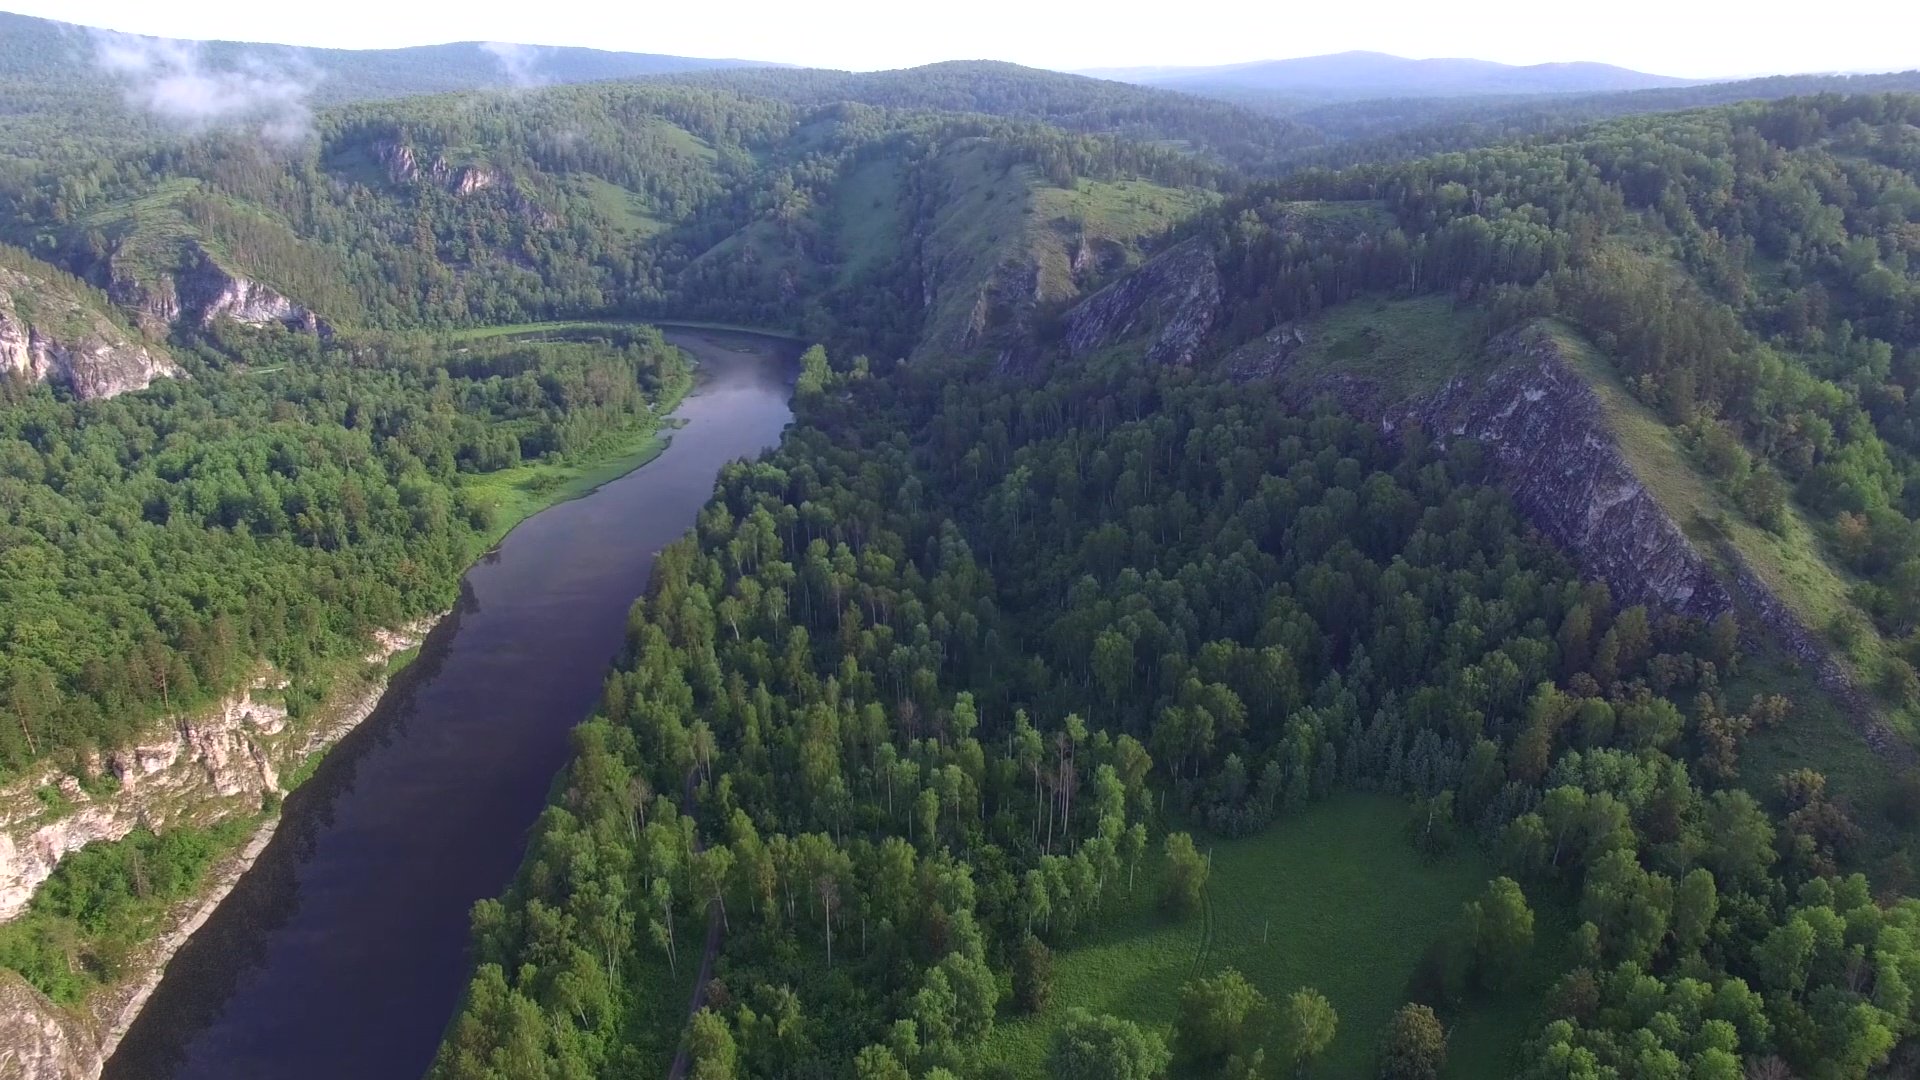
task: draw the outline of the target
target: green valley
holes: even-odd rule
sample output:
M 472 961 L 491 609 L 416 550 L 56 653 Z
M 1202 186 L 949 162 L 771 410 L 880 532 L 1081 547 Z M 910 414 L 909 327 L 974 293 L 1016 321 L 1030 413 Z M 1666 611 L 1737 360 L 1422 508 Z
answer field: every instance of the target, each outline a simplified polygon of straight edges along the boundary
M 1614 69 L 1337 57 L 1116 82 L 984 60 L 854 72 L 551 47 L 286 52 L 328 76 L 186 124 L 134 89 L 157 71 L 212 93 L 279 85 L 268 47 L 139 40 L 0 18 L 0 1061 L 32 1061 L 30 1076 L 429 1074 L 434 1080 L 1200 1078 L 1868 1080 L 1920 1071 L 1920 94 L 1912 73 L 1699 83 Z M 1271 79 L 1361 67 L 1421 91 L 1402 98 Z M 1445 90 L 1470 74 L 1514 91 Z M 100 64 L 91 83 L 50 55 Z

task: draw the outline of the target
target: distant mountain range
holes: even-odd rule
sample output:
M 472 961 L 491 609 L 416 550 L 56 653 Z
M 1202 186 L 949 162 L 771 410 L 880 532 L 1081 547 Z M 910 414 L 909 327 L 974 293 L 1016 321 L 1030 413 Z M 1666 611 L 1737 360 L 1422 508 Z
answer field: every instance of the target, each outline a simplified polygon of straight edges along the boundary
M 95 81 L 102 70 L 126 73 L 129 65 L 142 65 L 168 73 L 218 76 L 228 72 L 255 77 L 267 73 L 301 82 L 313 103 L 322 105 L 423 93 L 560 84 L 732 68 L 778 66 L 754 61 L 607 51 L 587 48 L 470 42 L 392 49 L 347 50 L 221 41 L 202 42 L 118 34 L 51 20 L 0 12 L 0 78 Z
M 1328 55 L 1208 67 L 1146 67 L 1089 69 L 1080 74 L 1213 96 L 1286 96 L 1315 101 L 1551 93 L 1595 93 L 1697 85 L 1701 82 L 1641 72 L 1606 64 L 1586 62 L 1518 66 L 1473 59 L 1410 59 L 1377 52 L 1354 51 Z

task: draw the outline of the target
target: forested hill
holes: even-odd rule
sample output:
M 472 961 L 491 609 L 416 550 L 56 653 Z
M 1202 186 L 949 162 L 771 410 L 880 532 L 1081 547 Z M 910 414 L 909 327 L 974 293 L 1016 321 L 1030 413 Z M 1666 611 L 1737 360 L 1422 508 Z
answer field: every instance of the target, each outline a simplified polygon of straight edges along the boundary
M 1115 134 L 1130 139 L 1174 144 L 1257 171 L 1272 167 L 1296 148 L 1317 141 L 1317 134 L 1286 121 L 1261 117 L 1235 106 L 1185 94 L 989 61 L 942 62 L 911 69 L 865 73 L 812 70 L 759 70 L 710 73 L 685 80 L 812 106 L 847 100 L 898 109 L 987 114 L 1045 122 L 1071 132 Z
M 747 59 L 702 58 L 581 48 L 472 42 L 390 49 L 334 49 L 225 41 L 206 42 L 116 34 L 58 21 L 0 12 L 0 78 L 11 84 L 35 83 L 48 98 L 67 98 L 86 85 L 116 75 L 114 49 L 123 49 L 159 67 L 173 65 L 217 78 L 249 75 L 282 78 L 302 84 L 316 106 L 459 90 L 525 88 L 763 64 Z
M 1343 1075 L 1541 1077 L 1866 1077 L 1915 1069 L 1920 967 L 1920 587 L 1920 96 L 1821 95 L 1538 129 L 1484 146 L 1485 127 L 1432 135 L 1454 151 L 1407 159 L 1418 135 L 1353 168 L 1289 170 L 1322 134 L 1217 102 L 1004 65 L 967 63 L 869 75 L 756 69 L 350 104 L 318 111 L 301 139 L 262 139 L 255 119 L 159 142 L 98 132 L 17 157 L 0 186 L 12 321 L 143 350 L 192 377 L 103 401 L 36 369 L 1 381 L 0 768 L 88 767 L 96 751 L 275 666 L 301 709 L 372 628 L 445 606 L 460 566 L 501 524 L 493 483 L 650 432 L 687 373 L 650 330 L 598 328 L 590 341 L 480 344 L 460 333 L 528 320 L 689 316 L 793 329 L 827 345 L 802 359 L 794 427 L 776 454 L 727 468 L 691 536 L 668 551 L 511 889 L 474 909 L 474 976 L 435 1069 L 446 1079 L 656 1075 L 683 1049 L 698 1077 L 1259 1076 L 1324 1064 Z M 31 930 L 0 936 L 0 960 L 71 1000 L 111 958 L 83 892 L 54 890 Z M 1375 848 L 1410 885 L 1381 924 L 1363 921 L 1383 867 L 1351 865 L 1341 836 L 1281 904 L 1259 851 L 1322 811 L 1391 824 Z M 708 932 L 722 943 L 697 1013 L 684 995 Z
M 1284 124 L 1195 99 L 997 65 L 928 69 L 842 83 L 826 73 L 768 73 L 764 80 L 715 76 L 564 87 L 512 96 L 430 96 L 330 110 L 316 117 L 314 139 L 276 148 L 228 131 L 34 169 L 6 186 L 1 233 L 111 293 L 154 328 L 205 319 L 202 284 L 243 277 L 332 326 L 400 329 L 587 315 L 675 313 L 779 326 L 813 325 L 893 356 L 911 352 L 929 326 L 951 339 L 983 344 L 1129 264 L 1177 218 L 1240 179 L 1224 159 L 1285 140 Z M 1107 133 L 1120 122 L 1144 137 L 1187 133 L 1180 147 Z M 933 104 L 972 101 L 969 113 L 935 111 Z M 868 317 L 835 317 L 862 303 L 875 307 Z
M 1175 231 L 1182 241 L 1054 320 L 1015 369 L 932 359 L 888 372 L 814 353 L 800 387 L 801 424 L 774 458 L 733 470 L 635 612 L 629 645 L 507 896 L 475 908 L 475 978 L 437 1066 L 444 1078 L 506 1077 L 551 1060 L 585 1073 L 659 1068 L 680 1047 L 699 1070 L 722 1076 L 1236 1076 L 1321 1062 L 1339 1076 L 1906 1076 L 1915 1066 L 1919 820 L 1915 484 L 1907 418 L 1920 351 L 1920 97 L 1807 98 L 1613 122 L 1568 138 L 1322 173 L 1232 192 Z M 1405 844 L 1431 860 L 1484 859 L 1486 886 L 1403 952 L 1348 911 L 1313 909 L 1320 881 L 1278 911 L 1210 884 L 1243 835 L 1317 827 L 1313 806 L 1385 793 L 1404 801 Z M 695 1015 L 649 988 L 674 982 L 707 920 L 725 929 L 717 977 Z M 1587 521 L 1630 498 L 1646 512 L 1596 556 L 1542 498 Z M 1348 974 L 1363 940 L 1367 985 L 1319 994 Z M 1640 529 L 1672 537 L 1647 560 L 1631 554 Z M 1335 960 L 1299 959 L 1348 932 Z M 1337 890 L 1338 856 L 1311 871 Z M 1393 925 L 1431 898 L 1407 894 Z

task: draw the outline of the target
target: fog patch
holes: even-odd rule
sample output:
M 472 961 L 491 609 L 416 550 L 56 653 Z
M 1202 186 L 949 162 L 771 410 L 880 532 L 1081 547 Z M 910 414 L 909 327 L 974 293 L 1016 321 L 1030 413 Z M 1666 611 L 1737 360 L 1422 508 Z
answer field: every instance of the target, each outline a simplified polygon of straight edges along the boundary
M 516 89 L 530 89 L 545 85 L 549 80 L 537 71 L 543 50 L 539 47 L 521 44 L 498 42 L 482 42 L 479 46 L 499 62 L 510 85 Z
M 268 141 L 283 144 L 301 143 L 314 133 L 310 98 L 316 78 L 295 60 L 278 67 L 251 56 L 232 69 L 208 66 L 204 43 L 151 38 L 108 31 L 91 31 L 95 64 L 122 84 L 128 103 L 165 121 L 195 130 L 226 126 L 251 128 Z

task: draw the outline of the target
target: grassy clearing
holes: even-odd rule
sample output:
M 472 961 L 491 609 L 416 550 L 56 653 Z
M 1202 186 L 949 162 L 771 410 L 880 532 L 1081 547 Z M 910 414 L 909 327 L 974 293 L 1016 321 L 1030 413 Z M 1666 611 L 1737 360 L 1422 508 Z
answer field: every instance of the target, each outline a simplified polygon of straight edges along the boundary
M 1120 239 L 1155 238 L 1172 223 L 1199 212 L 1217 202 L 1217 194 L 1203 190 L 1171 188 L 1145 180 L 1096 181 L 1082 179 L 1071 190 L 1043 184 L 1031 196 L 1032 213 L 1044 222 L 1065 216 L 1090 234 Z
M 1358 376 L 1376 385 L 1386 401 L 1399 401 L 1432 393 L 1454 377 L 1483 370 L 1489 365 L 1483 348 L 1485 330 L 1482 316 L 1474 309 L 1461 307 L 1445 296 L 1427 296 L 1406 300 L 1365 298 L 1331 308 L 1314 317 L 1306 327 L 1306 339 L 1289 361 L 1283 378 L 1307 386 L 1335 374 Z
M 464 488 L 492 510 L 491 526 L 486 536 L 487 547 L 499 543 L 519 522 L 555 504 L 582 497 L 648 463 L 665 450 L 669 438 L 657 429 L 645 429 L 607 440 L 593 452 L 573 460 L 541 460 L 494 472 L 467 476 Z M 681 394 L 661 404 L 662 411 L 671 411 Z
M 900 237 L 907 225 L 901 200 L 904 169 L 900 163 L 890 160 L 878 160 L 860 164 L 844 176 L 836 191 L 835 217 L 841 260 L 838 283 L 848 284 L 869 267 L 885 262 L 900 246 Z
M 927 354 L 961 354 L 980 342 L 979 298 L 996 285 L 1013 291 L 997 298 L 1007 303 L 1026 296 L 1042 304 L 1065 303 L 1096 283 L 1094 274 L 1074 272 L 1074 258 L 1084 243 L 1117 268 L 1139 262 L 1141 240 L 1157 236 L 1176 221 L 1212 203 L 1212 193 L 1180 191 L 1137 179 L 1109 183 L 1083 180 L 1070 190 L 1052 186 L 1030 165 L 1005 166 L 984 142 L 959 142 L 937 159 L 937 183 L 944 186 L 944 196 L 924 240 L 930 263 L 943 268 L 943 282 L 933 299 L 922 349 Z M 1031 287 L 1024 280 L 1029 268 L 1034 272 Z M 1005 313 L 988 311 L 988 321 Z
M 1346 795 L 1315 805 L 1251 838 L 1211 842 L 1213 867 L 1205 916 L 1174 922 L 1154 909 L 1154 872 L 1144 867 L 1128 910 L 1081 942 L 1055 953 L 1053 998 L 1044 1014 L 999 1024 L 984 1048 L 985 1061 L 1007 1065 L 1017 1076 L 1039 1075 L 1058 1022 L 1072 1006 L 1117 1015 L 1169 1032 L 1182 983 L 1232 965 L 1274 1000 L 1308 984 L 1325 993 L 1339 1014 L 1338 1034 L 1316 1077 L 1367 1077 L 1379 1037 L 1392 1012 L 1404 1002 L 1407 981 L 1428 946 L 1451 927 L 1465 902 L 1481 892 L 1494 870 L 1472 849 L 1431 863 L 1422 859 L 1404 839 L 1405 804 L 1386 797 Z M 1524 992 L 1479 1005 L 1455 1024 L 1449 1077 L 1503 1076 L 1526 1029 L 1536 995 Z M 1539 956 L 1540 983 L 1551 965 Z
M 636 239 L 643 239 L 670 228 L 670 223 L 654 215 L 644 198 L 638 194 L 590 173 L 571 178 L 576 191 L 590 202 L 598 213 L 616 230 Z

